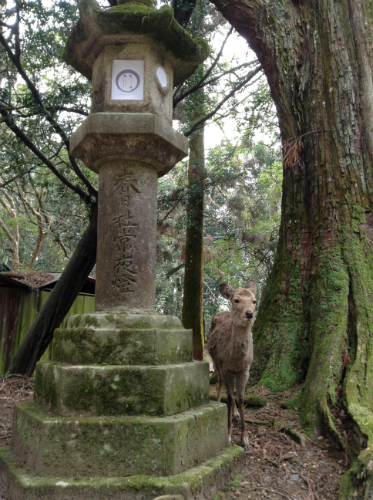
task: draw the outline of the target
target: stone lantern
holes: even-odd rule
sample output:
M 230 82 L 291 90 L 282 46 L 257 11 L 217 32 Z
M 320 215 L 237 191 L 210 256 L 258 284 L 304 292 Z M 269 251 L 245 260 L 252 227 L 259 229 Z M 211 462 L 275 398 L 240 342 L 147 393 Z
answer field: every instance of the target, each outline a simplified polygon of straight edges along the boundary
M 35 404 L 23 403 L 15 408 L 11 449 L 0 450 L 0 471 L 3 482 L 9 487 L 8 500 L 34 500 L 42 498 L 65 500 L 143 499 L 186 500 L 212 498 L 243 450 L 237 447 L 227 447 L 227 411 L 225 405 L 209 401 L 208 363 L 192 360 L 192 332 L 183 328 L 178 317 L 158 315 L 155 310 L 157 178 L 165 174 L 188 153 L 188 140 L 172 128 L 172 89 L 191 75 L 206 56 L 208 48 L 202 41 L 194 40 L 175 21 L 172 8 L 166 6 L 156 10 L 143 3 L 131 2 L 104 10 L 93 0 L 81 0 L 80 18 L 67 43 L 65 61 L 92 81 L 92 111 L 71 137 L 71 154 L 79 158 L 99 176 L 98 238 L 95 313 L 69 317 L 67 328 L 55 330 L 52 361 L 37 363 L 35 386 Z
M 96 301 L 96 311 L 154 312 L 155 292 L 156 230 L 156 200 L 157 178 L 165 174 L 188 153 L 188 140 L 172 128 L 172 101 L 174 84 L 180 84 L 194 71 L 207 55 L 208 47 L 201 40 L 198 44 L 175 22 L 171 8 L 166 7 L 157 11 L 139 2 L 127 3 L 104 11 L 83 2 L 81 6 L 81 18 L 67 45 L 65 60 L 84 75 L 92 80 L 92 112 L 71 138 L 71 154 L 83 160 L 86 166 L 99 174 L 99 212 Z

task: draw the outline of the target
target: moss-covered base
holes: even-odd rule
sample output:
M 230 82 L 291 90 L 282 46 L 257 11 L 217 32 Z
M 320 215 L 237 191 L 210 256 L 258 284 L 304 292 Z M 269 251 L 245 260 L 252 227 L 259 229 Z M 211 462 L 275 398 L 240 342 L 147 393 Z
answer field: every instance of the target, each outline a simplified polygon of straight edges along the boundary
M 172 365 L 152 366 L 104 366 L 100 365 L 86 366 L 73 366 L 65 364 L 49 362 L 39 362 L 36 369 L 35 386 L 35 401 L 39 407 L 56 415 L 63 416 L 114 416 L 135 415 L 166 416 L 182 412 L 209 402 L 208 363 L 195 361 L 195 362 Z
M 212 402 L 204 406 L 168 417 L 85 417 L 52 417 L 31 403 L 21 403 L 15 406 L 12 441 L 11 445 L 13 451 L 25 466 L 40 476 L 63 476 L 67 477 L 84 476 L 97 477 L 106 476 L 115 477 L 130 476 L 141 473 L 150 476 L 165 476 L 177 474 L 203 462 L 220 453 L 228 446 L 227 431 L 227 416 L 226 405 Z
M 197 467 L 192 468 L 181 474 L 168 477 L 149 477 L 142 475 L 116 478 L 102 477 L 95 478 L 81 477 L 72 477 L 66 478 L 60 477 L 46 478 L 30 474 L 20 463 L 8 448 L 0 449 L 0 481 L 7 491 L 6 496 L 7 500 L 39 500 L 43 499 L 54 500 L 108 500 L 152 500 L 162 495 L 180 495 L 182 500 L 201 500 L 212 499 L 220 487 L 230 479 L 231 473 L 236 473 L 240 466 L 240 459 L 244 454 L 244 450 L 236 446 L 232 446 L 219 455 L 205 462 Z
M 54 334 L 53 357 L 54 361 L 66 362 L 74 364 L 155 365 L 179 363 L 192 361 L 192 331 L 183 329 L 178 319 L 171 316 L 142 315 L 96 314 L 75 315 L 69 318 L 67 328 L 56 329 Z

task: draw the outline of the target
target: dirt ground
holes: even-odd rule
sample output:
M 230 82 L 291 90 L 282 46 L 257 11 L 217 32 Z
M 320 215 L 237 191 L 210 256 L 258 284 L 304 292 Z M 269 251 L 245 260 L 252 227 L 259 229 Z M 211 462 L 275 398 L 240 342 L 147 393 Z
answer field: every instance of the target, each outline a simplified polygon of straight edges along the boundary
M 17 403 L 34 399 L 33 398 L 34 379 L 19 376 L 15 376 L 10 378 L 4 379 L 0 377 L 0 447 L 8 446 L 10 443 L 12 423 L 13 407 Z M 8 500 L 5 496 L 3 487 L 0 482 L 0 500 Z
M 349 466 L 345 453 L 336 451 L 326 439 L 315 442 L 303 435 L 303 447 L 287 434 L 289 428 L 300 432 L 298 415 L 295 410 L 285 409 L 279 406 L 294 396 L 295 390 L 279 394 L 273 394 L 263 388 L 252 393 L 265 397 L 269 403 L 263 408 L 251 408 L 246 410 L 246 424 L 249 434 L 251 449 L 245 456 L 242 474 L 234 477 L 231 483 L 227 484 L 213 500 L 227 500 L 233 498 L 245 500 L 268 499 L 309 500 L 336 500 L 338 496 L 338 485 L 340 477 Z M 33 379 L 15 377 L 7 379 L 0 379 L 0 447 L 10 444 L 13 404 L 33 399 Z M 240 436 L 239 423 L 235 422 L 233 439 L 238 445 Z M 0 500 L 8 500 L 4 495 L 0 484 Z M 211 392 L 217 391 L 215 385 L 211 387 Z
M 300 386 L 284 393 L 271 393 L 263 387 L 250 392 L 250 394 L 265 397 L 268 402 L 266 406 L 261 408 L 246 408 L 246 427 L 248 431 L 251 449 L 245 455 L 243 471 L 230 484 L 226 485 L 215 500 L 226 500 L 233 498 L 244 500 L 265 499 L 310 500 L 338 500 L 338 488 L 340 477 L 349 467 L 347 455 L 343 452 L 337 451 L 331 443 L 321 437 L 315 442 L 303 434 L 299 424 L 299 418 L 297 411 L 282 408 L 288 400 L 292 399 L 300 389 Z M 235 421 L 232 440 L 239 445 L 240 437 L 239 421 Z M 298 441 L 297 437 L 292 436 L 291 428 L 301 437 L 302 446 Z M 217 386 L 210 386 L 212 392 L 216 392 Z

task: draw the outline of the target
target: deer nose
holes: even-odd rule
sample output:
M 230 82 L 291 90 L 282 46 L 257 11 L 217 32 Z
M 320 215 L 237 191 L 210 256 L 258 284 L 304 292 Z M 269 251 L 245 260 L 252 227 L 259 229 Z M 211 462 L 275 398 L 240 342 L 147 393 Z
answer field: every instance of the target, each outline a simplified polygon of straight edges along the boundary
M 247 310 L 245 314 L 246 314 L 246 317 L 250 319 L 253 318 L 253 312 L 251 310 Z

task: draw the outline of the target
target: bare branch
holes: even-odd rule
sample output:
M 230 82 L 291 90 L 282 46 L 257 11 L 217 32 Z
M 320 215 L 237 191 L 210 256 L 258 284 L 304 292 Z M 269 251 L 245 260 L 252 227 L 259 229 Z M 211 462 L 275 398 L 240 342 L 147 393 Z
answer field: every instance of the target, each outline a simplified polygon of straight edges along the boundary
M 166 277 L 169 278 L 178 271 L 184 267 L 185 267 L 185 263 L 183 263 L 172 269 L 166 273 Z
M 162 219 L 158 225 L 158 227 L 160 227 L 172 212 L 175 210 L 182 200 L 182 197 L 176 201 L 176 202 L 166 214 Z
M 217 64 L 221 56 L 226 43 L 233 30 L 233 27 L 231 27 L 224 41 L 223 42 L 219 52 L 216 57 L 213 61 L 210 67 L 206 72 L 199 82 L 186 92 L 178 97 L 174 97 L 174 107 L 176 106 L 178 102 L 179 102 L 187 96 L 201 88 L 202 83 L 206 80 L 213 70 Z
M 250 63 L 244 63 L 234 68 L 228 70 L 205 82 L 204 83 L 200 88 L 202 88 L 206 86 L 214 83 L 223 77 L 229 74 L 235 74 L 236 78 L 238 79 L 241 77 L 234 72 L 245 67 L 248 67 L 253 66 L 253 62 L 248 62 Z M 258 60 L 254 61 L 255 64 L 258 64 Z
M 49 111 L 64 111 L 78 114 L 83 116 L 87 116 L 90 114 L 89 113 L 81 109 L 77 108 L 71 108 L 64 106 L 48 106 L 44 107 Z M 9 110 L 16 111 L 18 116 L 21 118 L 31 118 L 31 117 L 43 115 L 43 111 L 37 111 L 30 113 L 25 114 L 20 110 L 24 108 L 23 106 L 21 107 L 8 107 Z
M 57 239 L 59 240 L 56 240 L 58 244 L 61 248 L 64 254 L 66 259 L 69 259 L 69 256 L 66 248 L 64 244 L 61 239 Z M 54 231 L 52 229 L 52 234 L 56 235 L 55 234 Z
M 78 108 L 71 108 L 64 106 L 47 106 L 46 109 L 50 111 L 64 111 L 79 114 L 83 116 L 87 116 L 90 114 L 89 113 Z
M 21 174 L 18 174 L 6 181 L 1 184 L 0 185 L 0 189 L 4 187 L 5 187 L 13 182 L 17 179 L 22 177 L 32 172 L 36 167 L 36 165 L 25 172 Z
M 27 85 L 33 97 L 36 104 L 40 107 L 42 114 L 52 126 L 54 129 L 60 136 L 65 144 L 68 152 L 69 150 L 70 142 L 63 129 L 62 128 L 47 111 L 43 104 L 43 103 L 38 91 L 26 73 L 18 56 L 14 54 L 0 31 L 0 42 L 4 47 L 9 57 Z M 73 157 L 69 155 L 72 168 L 76 174 L 87 187 L 91 195 L 97 195 L 97 191 L 93 185 L 89 181 L 80 169 L 75 160 L 71 160 Z
M 0 26 L 2 26 L 8 29 L 13 30 L 15 29 L 15 25 L 9 25 L 0 20 Z
M 9 231 L 6 224 L 4 222 L 0 217 L 0 227 L 2 228 L 10 242 L 12 243 L 14 241 L 14 237 L 13 236 Z
M 36 146 L 23 131 L 22 132 L 14 122 L 13 118 L 9 114 L 6 109 L 0 106 L 0 114 L 4 117 L 3 121 L 16 136 L 56 175 L 56 177 L 73 191 L 80 196 L 81 199 L 86 203 L 90 203 L 90 195 L 84 192 L 79 186 L 74 184 L 67 179 L 55 166 Z
M 19 29 L 20 19 L 19 4 L 19 0 L 16 0 L 16 20 L 14 32 L 15 34 L 15 42 L 16 46 L 15 57 L 18 62 L 20 61 L 21 50 L 20 45 Z
M 73 169 L 76 174 L 86 186 L 88 190 L 91 195 L 96 197 L 98 196 L 98 192 L 97 190 L 91 183 L 80 168 L 79 167 L 76 161 L 75 157 L 74 157 L 69 154 L 69 157 L 71 165 Z
M 209 119 L 222 107 L 224 103 L 228 100 L 238 91 L 245 85 L 257 74 L 262 70 L 262 66 L 260 66 L 248 74 L 246 78 L 243 80 L 229 92 L 215 108 L 214 110 L 213 110 L 204 117 L 198 121 L 192 126 L 190 130 L 183 134 L 187 137 L 189 136 L 198 129 L 201 128 L 204 123 Z

